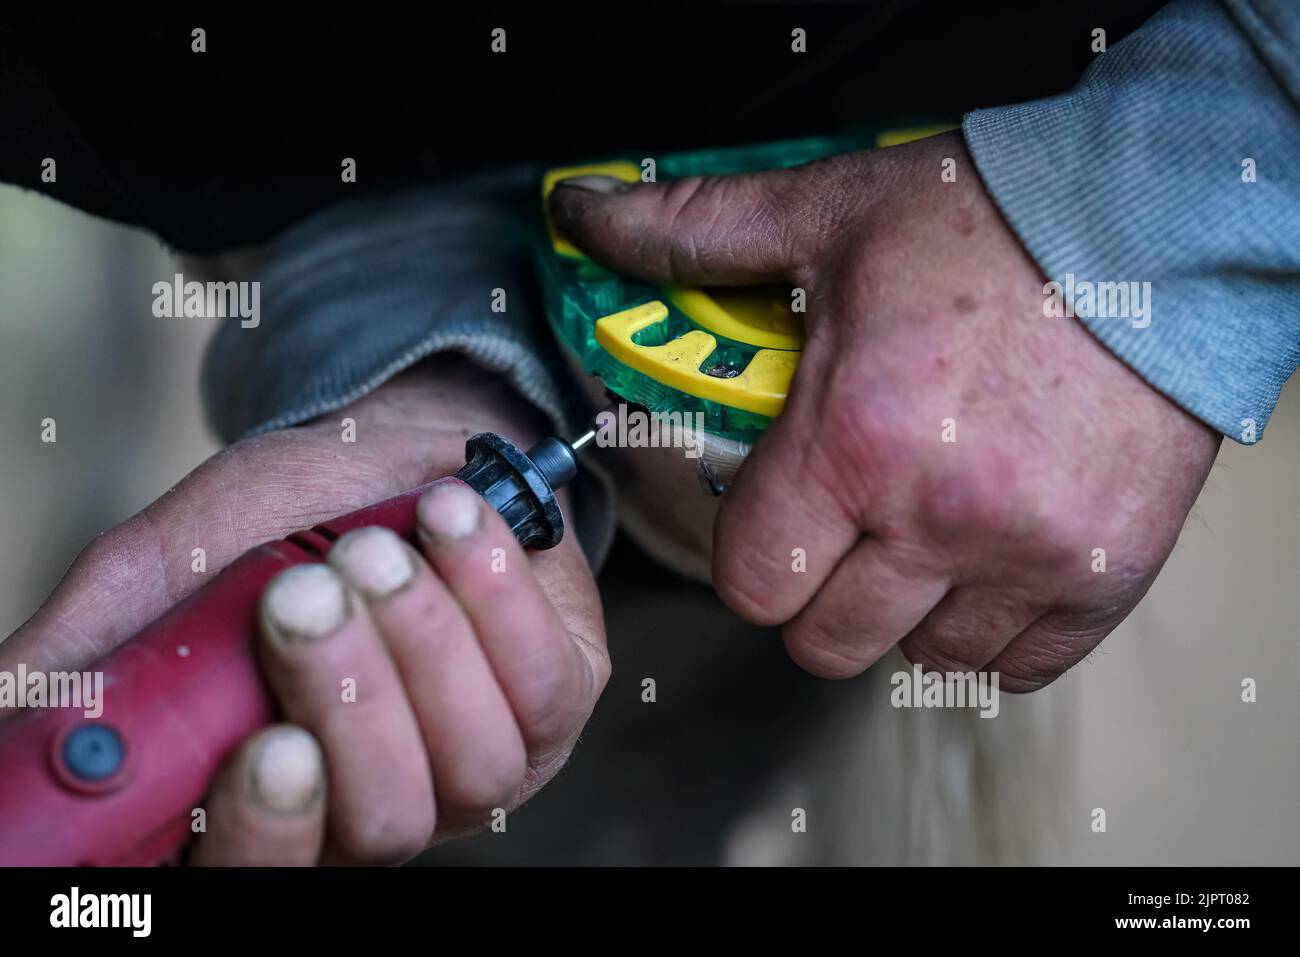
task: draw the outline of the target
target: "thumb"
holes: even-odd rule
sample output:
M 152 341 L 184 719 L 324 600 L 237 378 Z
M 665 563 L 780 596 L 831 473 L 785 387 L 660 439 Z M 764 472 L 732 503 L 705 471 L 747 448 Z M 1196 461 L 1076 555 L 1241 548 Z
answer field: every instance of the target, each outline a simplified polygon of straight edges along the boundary
M 628 183 L 606 176 L 583 176 L 560 181 L 549 196 L 549 210 L 555 227 L 592 258 L 617 272 L 654 281 L 698 285 L 737 285 L 781 278 L 794 281 L 817 245 L 819 203 L 810 202 L 815 179 L 805 167 L 726 176 L 696 176 L 665 183 Z

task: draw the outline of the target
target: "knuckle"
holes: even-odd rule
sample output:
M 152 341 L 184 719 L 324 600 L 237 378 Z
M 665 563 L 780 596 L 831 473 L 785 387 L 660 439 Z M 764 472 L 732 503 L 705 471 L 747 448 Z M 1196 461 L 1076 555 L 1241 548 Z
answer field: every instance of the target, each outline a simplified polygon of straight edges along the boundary
M 706 231 L 716 226 L 726 206 L 728 198 L 734 198 L 733 184 L 725 177 L 714 175 L 690 177 L 670 184 L 665 194 L 665 201 L 672 212 L 671 221 L 673 226 L 693 232 Z
M 798 245 L 797 241 L 802 232 L 798 218 L 787 211 L 783 197 L 770 182 L 770 176 L 746 182 L 732 181 L 723 199 L 731 208 L 740 210 L 739 216 L 728 225 L 733 236 L 738 236 L 747 244 L 770 255 L 772 268 L 778 268 L 792 258 Z
M 724 176 L 690 177 L 670 186 L 665 198 L 670 210 L 668 233 L 679 241 L 670 245 L 669 253 L 674 259 L 671 264 L 679 273 L 710 273 L 723 264 L 738 258 L 742 250 L 760 251 L 769 255 L 774 266 L 784 262 L 797 232 L 790 217 L 784 214 L 782 198 L 759 177 L 742 175 Z
M 719 186 L 720 178 L 715 176 L 698 176 L 671 183 L 663 196 L 669 211 L 666 236 L 680 238 L 678 242 L 669 242 L 668 252 L 670 266 L 674 274 L 688 275 L 705 271 L 709 267 L 702 249 L 709 244 L 701 242 L 716 230 L 724 207 L 721 201 L 725 186 Z
M 1034 567 L 1042 573 L 1056 576 L 1073 568 L 1081 573 L 1087 569 L 1091 548 L 1087 517 L 1070 504 L 1057 501 L 1049 501 L 1042 497 L 1034 497 L 1021 502 L 1021 514 L 1016 521 L 1007 521 L 1008 540 L 1021 543 L 1024 554 L 1031 556 Z
M 831 679 L 840 679 L 853 677 L 865 670 L 874 658 L 856 646 L 840 641 L 820 627 L 796 622 L 786 627 L 783 634 L 783 641 L 790 657 L 797 665 L 814 676 Z
M 1000 689 L 1009 693 L 1028 693 L 1039 690 L 1060 677 L 1068 666 L 1055 661 L 1048 656 L 1031 655 L 1020 653 L 1013 653 L 999 663 L 998 673 Z
M 175 591 L 168 580 L 170 571 L 163 559 L 163 552 L 158 534 L 151 524 L 147 511 L 138 514 L 93 539 L 85 545 L 74 561 L 69 573 L 70 577 L 89 579 L 107 579 L 116 583 L 126 584 L 135 579 L 146 577 L 142 573 L 145 568 L 157 572 L 166 584 L 169 597 Z
M 579 685 L 579 677 L 571 661 L 564 659 L 562 655 L 548 653 L 545 659 L 528 669 L 529 677 L 518 686 L 516 707 L 521 725 L 525 728 L 530 741 L 549 743 L 561 741 L 571 737 L 580 723 L 580 714 L 584 714 L 592 702 L 588 693 Z M 584 669 L 590 674 L 590 668 L 584 665 Z
M 818 246 L 832 245 L 842 233 L 868 195 L 861 157 L 856 154 L 838 154 L 810 164 L 799 181 L 806 184 L 800 192 L 801 201 L 799 205 L 806 227 L 804 234 L 815 237 Z
M 599 633 L 600 637 L 595 638 L 575 630 L 568 630 L 567 634 L 576 651 L 583 670 L 578 680 L 580 691 L 584 693 L 583 700 L 593 708 L 611 679 L 613 668 L 611 659 L 603 639 L 603 630 Z
M 964 466 L 942 472 L 934 477 L 926 494 L 920 497 L 920 517 L 922 525 L 932 538 L 939 542 L 980 542 L 1000 538 L 1010 530 L 1016 508 L 1013 495 L 1007 494 L 1000 498 L 991 492 L 998 485 L 987 476 L 987 470 L 977 463 L 967 462 Z
M 360 813 L 347 817 L 337 829 L 336 838 L 341 850 L 359 863 L 379 865 L 405 862 L 420 853 L 429 843 L 435 824 L 432 799 L 429 795 L 402 808 L 388 807 L 366 808 Z
M 497 808 L 509 808 L 514 805 L 522 789 L 526 770 L 527 759 L 521 744 L 478 755 L 475 759 L 450 771 L 444 780 L 438 782 L 439 799 L 445 814 L 451 814 L 459 818 L 481 819 L 487 817 Z
M 1028 575 L 1031 580 L 1054 579 L 1071 567 L 1086 568 L 1086 520 L 1079 515 L 1078 509 L 1017 476 L 1014 468 L 1004 461 L 972 457 L 932 477 L 919 503 L 919 524 L 933 541 L 952 544 L 985 556 L 996 551 L 1019 574 Z
M 758 626 L 775 626 L 785 623 L 790 617 L 785 611 L 779 589 L 771 586 L 774 576 L 771 570 L 771 558 L 754 553 L 749 555 L 749 560 L 743 560 L 738 557 L 746 554 L 746 550 L 732 548 L 715 550 L 714 588 L 722 602 L 745 621 Z M 785 566 L 781 566 L 775 573 L 780 574 Z
M 470 627 L 463 610 L 446 588 L 421 588 L 416 598 L 412 622 L 419 622 L 415 627 L 422 642 L 431 647 L 445 647 L 453 641 L 454 637 Z
M 862 516 L 868 505 L 889 490 L 888 477 L 905 472 L 913 457 L 907 436 L 888 424 L 909 421 L 910 414 L 900 414 L 905 403 L 892 388 L 863 379 L 850 359 L 832 374 L 834 380 L 821 407 L 822 425 L 820 431 L 828 440 L 810 443 L 805 465 L 811 480 L 836 493 L 836 498 L 845 513 Z M 887 521 L 889 516 L 872 514 L 873 521 Z
M 920 665 L 925 672 L 949 673 L 962 673 L 979 670 L 986 662 L 976 660 L 964 649 L 939 640 L 929 635 L 922 635 L 909 638 L 900 644 L 900 650 L 909 664 Z
M 1000 674 L 1003 688 L 1009 692 L 1020 693 L 1036 690 L 1051 683 L 1089 655 L 1106 636 L 1119 619 L 1109 612 L 1097 612 L 1072 618 L 1052 617 L 1038 623 L 1002 654 L 995 663 Z
M 613 668 L 610 656 L 602 650 L 591 656 L 593 681 L 592 694 L 593 702 L 601 696 L 612 677 Z

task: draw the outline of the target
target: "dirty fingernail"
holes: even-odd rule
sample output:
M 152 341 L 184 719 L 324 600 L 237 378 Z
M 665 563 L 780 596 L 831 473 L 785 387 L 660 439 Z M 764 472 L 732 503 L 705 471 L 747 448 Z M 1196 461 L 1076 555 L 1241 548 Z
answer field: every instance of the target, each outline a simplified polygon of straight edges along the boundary
M 436 486 L 422 496 L 416 509 L 421 529 L 436 541 L 454 541 L 468 538 L 478 529 L 480 522 L 480 498 L 468 487 L 456 481 Z
M 264 620 L 275 638 L 284 641 L 314 641 L 325 637 L 337 629 L 347 615 L 347 596 L 340 578 L 328 565 L 306 564 L 291 568 L 277 576 L 270 585 L 264 597 Z
M 268 732 L 256 755 L 252 770 L 252 793 L 255 800 L 267 809 L 278 812 L 300 812 L 310 807 L 319 792 L 323 778 L 320 748 L 313 736 L 304 730 L 296 727 L 285 727 Z
M 567 178 L 556 182 L 556 188 L 565 187 L 606 194 L 621 193 L 631 188 L 634 184 L 611 176 L 599 174 L 588 174 Z
M 369 599 L 382 599 L 400 590 L 413 578 L 414 570 L 410 551 L 403 541 L 390 529 L 378 526 L 372 526 L 348 532 L 337 541 L 329 553 L 329 561 L 343 576 L 348 583 Z

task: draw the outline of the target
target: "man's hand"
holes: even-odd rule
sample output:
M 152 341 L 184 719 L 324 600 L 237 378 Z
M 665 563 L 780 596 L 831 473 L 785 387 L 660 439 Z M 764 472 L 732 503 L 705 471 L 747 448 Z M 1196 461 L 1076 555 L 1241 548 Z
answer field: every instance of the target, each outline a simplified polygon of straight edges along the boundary
M 808 292 L 807 342 L 785 411 L 758 443 L 723 502 L 714 537 L 714 583 L 724 601 L 757 624 L 781 624 L 791 657 L 814 674 L 841 678 L 861 672 L 898 642 L 909 659 L 942 671 L 995 670 L 1008 690 L 1032 690 L 1047 684 L 1088 654 L 1133 608 L 1157 575 L 1214 460 L 1220 437 L 1152 389 L 1071 319 L 1044 318 L 1043 277 L 995 209 L 957 133 L 880 151 L 839 156 L 796 169 L 628 187 L 593 177 L 554 190 L 550 210 L 558 227 L 593 258 L 619 272 L 691 285 L 736 285 L 784 279 Z M 945 158 L 956 160 L 956 182 L 941 179 Z M 795 548 L 806 553 L 806 572 L 793 571 Z
M 270 583 L 262 599 L 261 664 L 286 722 L 254 735 L 227 764 L 206 803 L 208 828 L 191 855 L 196 863 L 231 864 L 385 863 L 406 860 L 431 842 L 481 827 L 497 808 L 508 812 L 545 784 L 561 768 L 609 675 L 599 597 L 581 549 L 571 534 L 553 550 L 525 555 L 500 517 L 467 487 L 451 481 L 426 494 L 419 506 L 421 540 L 415 548 L 383 528 L 362 529 L 343 536 L 330 552 L 330 564 L 290 568 Z M 207 462 L 143 512 L 89 545 L 42 608 L 0 647 L 0 668 L 69 669 L 82 667 L 124 641 L 247 549 L 458 470 L 464 463 L 464 438 L 474 431 L 492 430 L 526 444 L 543 430 L 502 381 L 449 357 L 428 363 L 324 421 L 239 442 Z M 191 572 L 191 549 L 206 548 L 208 573 Z M 356 419 L 356 444 L 343 444 L 339 421 Z M 356 702 L 342 701 L 345 678 L 356 681 Z

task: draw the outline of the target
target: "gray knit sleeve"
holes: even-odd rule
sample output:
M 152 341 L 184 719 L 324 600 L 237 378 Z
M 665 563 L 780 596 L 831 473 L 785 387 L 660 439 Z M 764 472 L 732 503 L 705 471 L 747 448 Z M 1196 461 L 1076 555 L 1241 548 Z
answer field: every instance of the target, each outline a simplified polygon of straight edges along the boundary
M 213 428 L 226 440 L 299 424 L 348 404 L 434 353 L 454 351 L 505 377 L 522 397 L 544 413 L 557 433 L 574 434 L 588 410 L 549 333 L 540 310 L 528 246 L 537 206 L 538 171 L 519 167 L 443 185 L 361 198 L 332 207 L 289 229 L 250 259 L 251 265 L 230 278 L 260 282 L 258 322 L 223 322 L 208 351 L 201 376 L 204 405 Z M 574 491 L 578 533 L 593 565 L 602 562 L 616 528 L 610 489 L 597 475 L 585 475 Z M 496 290 L 504 292 L 505 311 L 492 309 Z
M 1237 441 L 1252 442 L 1262 433 L 1282 387 L 1300 360 L 1300 4 L 1293 0 L 1187 0 L 1168 6 L 1132 35 L 1098 56 L 1075 89 L 1050 99 L 972 112 L 963 123 L 965 138 L 990 193 L 1027 249 L 1095 336 L 1146 380 L 1194 415 Z

